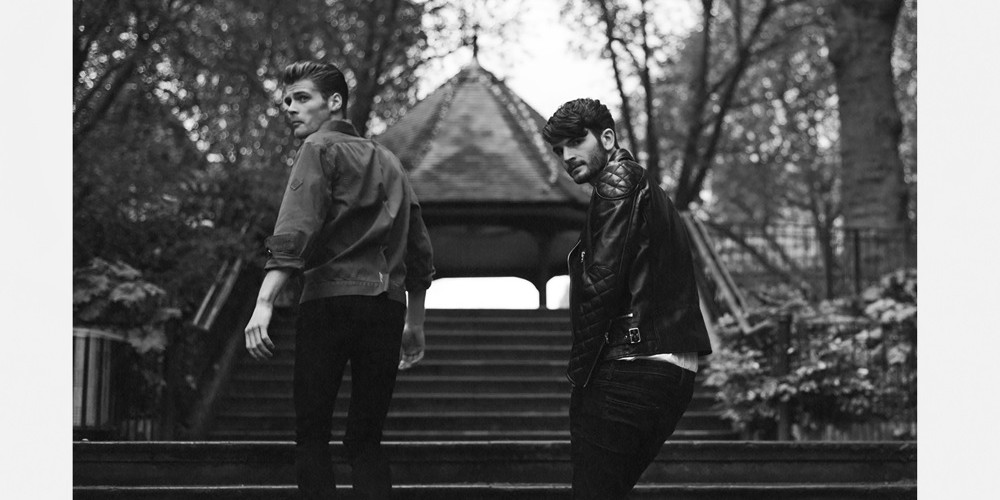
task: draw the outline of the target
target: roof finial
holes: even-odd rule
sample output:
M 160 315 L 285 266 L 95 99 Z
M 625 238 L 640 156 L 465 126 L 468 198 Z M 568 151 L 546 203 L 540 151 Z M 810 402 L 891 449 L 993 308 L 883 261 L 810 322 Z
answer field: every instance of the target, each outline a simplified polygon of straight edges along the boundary
M 473 59 L 478 61 L 478 31 L 479 27 L 478 23 L 474 28 L 472 39 Z

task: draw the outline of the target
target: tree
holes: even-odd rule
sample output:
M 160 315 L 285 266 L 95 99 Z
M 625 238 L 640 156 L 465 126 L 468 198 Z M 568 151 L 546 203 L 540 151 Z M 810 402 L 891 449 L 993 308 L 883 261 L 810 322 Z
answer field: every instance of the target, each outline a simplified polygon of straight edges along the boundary
M 769 268 L 787 282 L 806 287 L 811 295 L 819 295 L 814 287 L 822 286 L 826 297 L 833 297 L 836 271 L 834 236 L 841 211 L 839 192 L 840 163 L 837 148 L 839 133 L 833 70 L 825 56 L 824 26 L 817 24 L 803 30 L 786 44 L 776 48 L 772 57 L 748 71 L 747 84 L 730 114 L 731 123 L 709 182 L 713 196 L 707 208 L 712 212 L 712 226 L 749 251 L 758 253 Z M 824 272 L 821 282 L 812 282 L 805 268 L 812 256 L 794 255 L 782 243 L 781 239 L 791 237 L 801 238 L 811 234 L 797 229 L 803 226 L 810 227 L 818 242 L 819 260 Z M 753 238 L 765 238 L 763 251 L 751 244 L 743 231 L 751 227 Z
M 841 153 L 843 164 L 843 192 L 846 226 L 900 229 L 907 225 L 909 208 L 908 193 L 905 183 L 903 165 L 899 152 L 900 138 L 903 126 L 895 95 L 895 82 L 891 63 L 895 30 L 903 0 L 844 0 L 833 4 L 832 12 L 834 32 L 829 42 L 829 57 L 834 66 L 838 93 L 841 124 Z
M 354 89 L 348 113 L 362 131 L 373 118 L 396 115 L 415 98 L 415 70 L 420 66 L 426 41 L 421 25 L 422 5 L 412 0 L 274 2 L 259 0 L 204 3 L 184 0 L 127 0 L 87 2 L 74 1 L 74 263 L 84 263 L 95 257 L 125 260 L 178 296 L 179 304 L 189 309 L 196 305 L 221 261 L 237 254 L 258 255 L 259 238 L 273 218 L 295 146 L 279 116 L 280 71 L 285 65 L 298 59 L 325 58 L 340 63 Z
M 597 36 L 605 38 L 604 55 L 611 59 L 614 75 L 622 100 L 622 126 L 632 147 L 645 153 L 639 158 L 656 178 L 663 179 L 662 171 L 670 172 L 665 184 L 672 190 L 675 203 L 684 208 L 701 202 L 700 197 L 705 181 L 715 161 L 727 123 L 726 119 L 748 68 L 760 62 L 772 48 L 810 22 L 804 0 L 722 0 L 702 0 L 699 4 L 700 26 L 681 27 L 679 32 L 672 32 L 668 25 L 671 19 L 659 14 L 666 8 L 655 0 L 641 0 L 637 3 L 620 0 L 583 0 L 568 12 Z M 643 123 L 639 134 L 633 123 Z
M 904 169 L 904 179 L 907 187 L 909 206 L 909 217 L 911 228 L 915 226 L 917 210 L 917 38 L 917 0 L 906 0 L 898 21 L 894 42 L 893 65 L 896 84 L 896 98 L 903 124 L 900 146 L 900 155 Z

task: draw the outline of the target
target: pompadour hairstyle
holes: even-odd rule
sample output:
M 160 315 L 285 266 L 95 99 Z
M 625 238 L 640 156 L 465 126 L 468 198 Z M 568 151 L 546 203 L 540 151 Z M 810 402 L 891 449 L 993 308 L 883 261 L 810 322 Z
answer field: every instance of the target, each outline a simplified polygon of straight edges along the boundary
M 343 109 L 347 109 L 349 92 L 345 77 L 339 68 L 333 64 L 310 61 L 298 61 L 285 67 L 283 74 L 283 85 L 289 85 L 304 79 L 310 79 L 325 99 L 338 92 L 341 96 L 343 101 Z
M 560 106 L 548 121 L 542 131 L 543 139 L 550 144 L 554 144 L 562 140 L 585 136 L 589 130 L 597 137 L 606 129 L 615 130 L 615 122 L 608 108 L 597 99 L 581 98 L 567 102 Z M 616 133 L 615 147 L 618 147 Z

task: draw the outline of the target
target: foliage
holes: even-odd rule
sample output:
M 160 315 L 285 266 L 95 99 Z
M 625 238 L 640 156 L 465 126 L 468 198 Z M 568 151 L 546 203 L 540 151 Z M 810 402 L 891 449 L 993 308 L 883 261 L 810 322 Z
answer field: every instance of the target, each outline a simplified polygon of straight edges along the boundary
M 426 38 L 421 29 L 422 4 L 410 0 L 269 2 L 265 0 L 205 2 L 185 0 L 142 0 L 99 2 L 73 1 L 74 26 L 73 139 L 74 266 L 84 266 L 96 257 L 129 262 L 166 289 L 173 304 L 189 314 L 198 304 L 220 264 L 237 255 L 259 255 L 260 239 L 273 221 L 295 145 L 284 126 L 277 97 L 280 70 L 297 59 L 324 58 L 341 64 L 352 87 L 349 115 L 363 133 L 371 119 L 391 119 L 415 99 L 416 70 L 421 65 Z
M 794 328 L 790 345 L 780 345 L 777 333 L 778 324 L 746 334 L 730 326 L 723 328 L 723 345 L 715 353 L 707 370 L 707 385 L 718 388 L 717 397 L 726 417 L 748 434 L 773 436 L 781 406 L 787 404 L 800 439 L 829 425 L 842 428 L 861 422 L 884 422 L 892 425 L 900 438 L 913 438 L 909 426 L 915 419 L 916 397 L 916 271 L 908 268 L 884 276 L 879 285 L 869 288 L 857 303 L 843 298 L 812 305 L 794 296 L 780 305 L 756 309 L 752 319 L 794 317 Z M 780 359 L 786 349 L 790 360 L 787 372 L 782 373 Z
M 719 224 L 810 224 L 820 238 L 827 266 L 831 266 L 832 230 L 843 221 L 843 197 L 839 92 L 829 58 L 834 29 L 833 14 L 841 3 L 828 0 L 706 0 L 676 3 L 656 0 L 580 0 L 565 7 L 566 17 L 591 36 L 581 37 L 580 50 L 606 58 L 612 68 L 607 77 L 616 81 L 622 103 L 618 114 L 621 136 L 653 172 L 662 171 L 664 185 L 682 209 L 701 205 Z M 916 0 L 907 0 L 897 23 L 893 62 L 898 104 L 904 127 L 900 149 L 910 193 L 910 220 L 916 220 Z
M 164 326 L 167 321 L 179 317 L 179 310 L 172 308 L 163 307 L 165 292 L 162 288 L 142 279 L 141 272 L 121 261 L 111 263 L 101 259 L 94 259 L 88 266 L 74 269 L 73 276 L 73 303 L 74 325 L 92 327 L 120 334 L 140 353 L 165 350 L 167 342 Z

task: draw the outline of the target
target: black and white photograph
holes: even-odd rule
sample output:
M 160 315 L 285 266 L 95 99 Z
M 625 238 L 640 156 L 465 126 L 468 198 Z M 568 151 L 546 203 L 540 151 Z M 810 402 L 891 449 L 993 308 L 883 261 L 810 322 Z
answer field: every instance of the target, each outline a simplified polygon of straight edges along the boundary
M 919 23 L 924 74 L 918 149 L 918 0 L 73 0 L 70 5 L 6 9 L 10 73 L 3 88 L 15 107 L 4 126 L 9 277 L 2 294 L 14 320 L 4 377 L 6 461 L 32 465 L 10 484 L 11 498 L 135 499 L 823 499 L 988 498 L 998 407 L 992 392 L 998 242 L 989 215 L 997 72 L 990 61 L 998 9 L 970 2 L 928 3 Z M 918 259 L 924 285 L 923 317 L 918 323 Z M 918 150 L 928 166 L 918 190 Z

